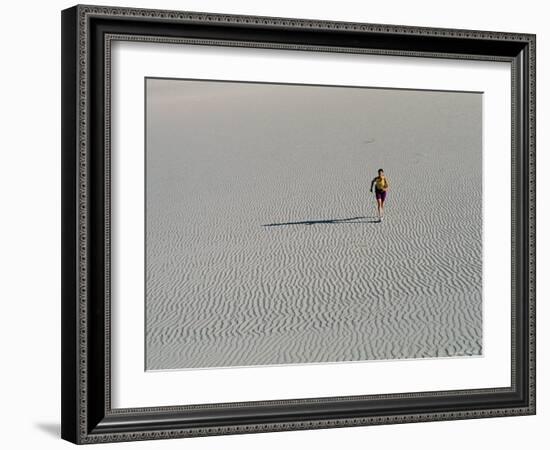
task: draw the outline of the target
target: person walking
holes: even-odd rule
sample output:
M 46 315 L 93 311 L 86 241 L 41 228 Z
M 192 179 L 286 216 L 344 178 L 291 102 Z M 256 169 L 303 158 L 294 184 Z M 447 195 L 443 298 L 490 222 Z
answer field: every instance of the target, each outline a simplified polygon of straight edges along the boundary
M 380 223 L 383 219 L 384 215 L 384 205 L 389 187 L 388 179 L 385 176 L 383 169 L 378 169 L 378 176 L 373 179 L 371 183 L 370 190 L 371 194 L 373 191 L 373 185 L 375 189 L 375 195 L 377 203 L 378 217 Z

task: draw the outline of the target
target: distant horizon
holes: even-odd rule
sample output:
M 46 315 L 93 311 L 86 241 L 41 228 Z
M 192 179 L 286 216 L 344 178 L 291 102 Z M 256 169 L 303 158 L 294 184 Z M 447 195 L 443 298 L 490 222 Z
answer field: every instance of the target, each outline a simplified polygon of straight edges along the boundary
M 483 94 L 485 91 L 467 90 L 433 89 L 423 88 L 390 87 L 382 86 L 359 85 L 339 84 L 308 83 L 272 81 L 246 80 L 216 79 L 184 77 L 170 77 L 144 76 L 145 86 L 149 80 L 168 81 L 201 82 L 218 83 L 260 84 L 265 85 L 308 87 L 343 88 L 365 89 L 382 90 L 392 90 L 426 92 L 455 93 L 478 94 Z

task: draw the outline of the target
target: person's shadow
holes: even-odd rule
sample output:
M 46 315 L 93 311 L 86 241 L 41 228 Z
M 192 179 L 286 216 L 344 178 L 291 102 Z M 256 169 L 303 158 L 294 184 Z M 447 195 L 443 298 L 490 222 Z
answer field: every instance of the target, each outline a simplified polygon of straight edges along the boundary
M 342 218 L 328 219 L 310 220 L 291 222 L 277 223 L 265 224 L 261 226 L 266 227 L 287 226 L 296 225 L 305 225 L 328 224 L 344 224 L 367 223 L 378 223 L 379 221 L 377 217 L 367 216 L 356 216 L 358 217 Z

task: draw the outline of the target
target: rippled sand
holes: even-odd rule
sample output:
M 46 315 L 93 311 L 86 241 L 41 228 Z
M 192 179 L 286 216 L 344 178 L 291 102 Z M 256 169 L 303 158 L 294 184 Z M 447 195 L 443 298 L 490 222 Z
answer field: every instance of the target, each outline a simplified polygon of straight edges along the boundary
M 148 370 L 478 355 L 482 352 L 481 94 L 369 89 L 300 87 L 253 84 L 149 80 L 147 112 L 146 263 L 146 366 Z M 379 167 L 383 167 L 391 184 L 384 223 L 375 222 L 375 202 L 368 185 Z

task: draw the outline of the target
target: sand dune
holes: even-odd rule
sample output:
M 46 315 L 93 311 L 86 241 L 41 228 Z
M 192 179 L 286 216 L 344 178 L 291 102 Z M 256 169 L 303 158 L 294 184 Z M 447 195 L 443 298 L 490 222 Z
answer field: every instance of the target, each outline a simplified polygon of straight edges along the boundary
M 148 370 L 478 355 L 482 352 L 481 94 L 235 84 L 217 85 L 215 92 L 229 95 L 209 95 L 211 83 L 149 80 L 147 129 L 146 366 Z M 367 188 L 379 167 L 383 167 L 391 184 L 384 223 L 375 222 L 375 200 Z

